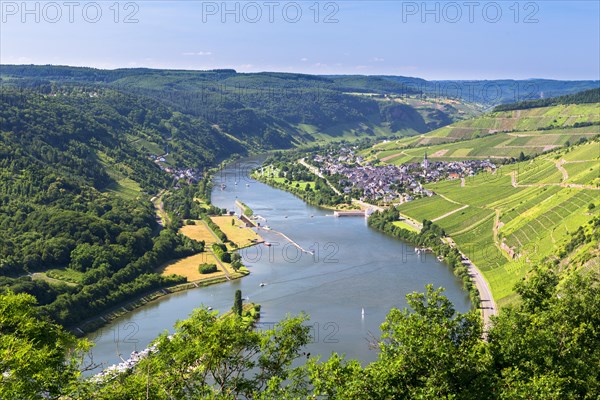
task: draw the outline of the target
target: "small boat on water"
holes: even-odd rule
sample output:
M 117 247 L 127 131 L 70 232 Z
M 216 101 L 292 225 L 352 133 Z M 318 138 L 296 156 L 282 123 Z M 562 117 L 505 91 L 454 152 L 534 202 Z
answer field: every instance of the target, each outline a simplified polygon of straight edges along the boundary
M 264 245 L 268 247 L 269 247 L 272 245 L 268 242 L 264 242 Z
M 208 307 L 207 308 L 208 311 L 210 311 L 214 309 L 210 306 Z
M 267 283 L 261 282 L 259 286 L 262 287 L 264 287 L 266 284 Z
M 364 317 L 365 315 L 365 311 L 363 306 L 361 313 L 361 316 Z
M 247 183 L 246 186 L 247 187 L 249 187 L 251 185 Z
M 223 182 L 220 186 L 221 190 L 223 190 L 227 187 L 226 186 Z
M 234 181 L 234 185 L 238 185 L 238 184 L 237 180 L 235 183 Z

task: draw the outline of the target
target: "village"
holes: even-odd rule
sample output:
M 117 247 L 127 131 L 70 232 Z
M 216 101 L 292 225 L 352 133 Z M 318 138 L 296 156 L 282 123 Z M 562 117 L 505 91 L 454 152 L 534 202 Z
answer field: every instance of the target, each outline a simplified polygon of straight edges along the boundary
M 471 160 L 446 162 L 429 160 L 425 150 L 422 162 L 408 163 L 401 165 L 376 165 L 364 160 L 362 156 L 356 154 L 355 148 L 343 147 L 333 152 L 314 155 L 311 159 L 307 157 L 307 162 L 311 164 L 336 187 L 342 192 L 360 200 L 375 204 L 400 203 L 427 196 L 434 196 L 434 192 L 422 186 L 427 183 L 435 182 L 445 179 L 463 179 L 482 171 L 493 173 L 497 167 L 488 160 Z

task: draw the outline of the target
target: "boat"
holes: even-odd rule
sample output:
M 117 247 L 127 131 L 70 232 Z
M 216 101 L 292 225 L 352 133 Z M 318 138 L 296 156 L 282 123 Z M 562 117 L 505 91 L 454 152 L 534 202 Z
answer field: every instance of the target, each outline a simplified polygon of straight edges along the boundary
M 234 185 L 238 185 L 238 184 L 237 180 L 235 183 L 234 181 Z
M 214 309 L 210 306 L 208 307 L 207 308 L 208 311 L 210 311 Z
M 361 316 L 364 317 L 365 313 L 364 307 L 363 307 L 361 312 Z
M 220 186 L 221 190 L 223 190 L 227 187 L 226 186 L 223 182 Z
M 249 187 L 251 185 L 247 183 L 246 186 L 247 187 Z
M 259 286 L 261 287 L 265 287 L 263 286 L 267 285 L 263 282 L 261 282 Z
M 269 247 L 272 245 L 268 242 L 264 242 L 264 245 L 268 247 Z

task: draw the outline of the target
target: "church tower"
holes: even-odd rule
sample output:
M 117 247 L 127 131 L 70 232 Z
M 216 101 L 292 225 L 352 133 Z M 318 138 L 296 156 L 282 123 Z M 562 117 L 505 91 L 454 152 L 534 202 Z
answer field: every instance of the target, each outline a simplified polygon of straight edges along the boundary
M 429 167 L 429 162 L 427 157 L 427 153 L 425 150 L 424 158 L 422 164 L 422 166 L 426 171 Z

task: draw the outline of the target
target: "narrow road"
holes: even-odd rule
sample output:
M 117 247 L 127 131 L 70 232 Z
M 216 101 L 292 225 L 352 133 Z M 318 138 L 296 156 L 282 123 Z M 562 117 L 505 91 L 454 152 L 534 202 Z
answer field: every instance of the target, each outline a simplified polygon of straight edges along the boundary
M 481 309 L 484 326 L 484 332 L 490 331 L 491 321 L 490 317 L 498 313 L 496 304 L 493 298 L 491 291 L 487 282 L 478 268 L 459 250 L 462 256 L 466 259 L 463 263 L 468 269 L 470 276 L 473 280 L 479 293 L 480 301 L 480 309 Z M 448 236 L 444 241 L 453 247 L 456 247 L 456 243 Z
M 227 280 L 231 280 L 230 277 L 228 269 L 223 264 L 219 258 L 213 252 L 211 247 L 212 243 L 205 243 L 205 251 L 211 252 L 210 253 L 219 265 L 225 274 Z M 214 238 L 215 239 L 215 243 L 221 243 L 221 241 L 212 230 L 205 221 L 200 220 L 199 223 L 200 222 L 204 225 Z
M 446 200 L 452 203 L 460 205 L 464 205 L 463 204 L 449 198 L 439 193 L 437 193 L 435 194 Z
M 562 159 L 555 163 L 556 167 L 562 174 L 563 178 L 562 177 L 563 182 L 566 182 L 569 178 L 568 172 L 563 166 L 563 164 L 567 161 L 564 159 Z
M 342 194 L 339 190 L 332 185 L 321 173 L 317 168 L 305 162 L 305 158 L 298 160 L 298 164 L 299 163 L 309 169 L 312 173 L 325 180 L 328 185 L 336 194 L 341 196 Z
M 157 221 L 162 228 L 166 227 L 170 222 L 169 216 L 164 209 L 164 204 L 162 199 L 166 191 L 165 189 L 162 189 L 157 195 L 150 200 L 154 205 L 157 217 Z
M 480 308 L 482 313 L 482 317 L 484 325 L 484 333 L 489 330 L 491 323 L 490 317 L 497 314 L 497 307 L 493 298 L 491 291 L 487 282 L 480 271 L 470 260 L 466 255 L 458 250 L 464 259 L 463 263 L 468 269 L 470 276 L 473 280 L 479 293 L 480 301 Z M 308 168 L 311 172 L 325 180 L 336 193 L 339 193 L 319 171 L 314 167 L 306 163 L 304 159 L 300 159 L 298 162 Z M 419 231 L 422 229 L 422 224 L 412 219 L 405 215 L 401 214 L 399 215 L 404 218 L 404 222 L 412 226 Z M 352 202 L 380 210 L 384 209 L 352 198 Z M 456 247 L 456 243 L 449 237 L 445 237 L 443 241 L 453 247 Z M 463 205 L 444 196 L 440 196 L 448 201 L 457 204 Z M 463 207 L 453 211 L 450 214 L 461 210 L 469 206 L 464 204 Z M 513 187 L 516 183 L 516 177 L 513 173 Z M 437 218 L 440 219 L 445 216 Z
M 592 190 L 600 190 L 600 187 L 597 187 L 589 185 L 582 184 L 568 183 L 550 183 L 528 184 L 519 184 L 517 181 L 516 171 L 511 173 L 511 180 L 512 186 L 516 188 L 521 187 L 540 187 L 559 186 L 565 188 L 574 188 Z M 568 173 L 561 164 L 560 168 L 557 164 L 557 168 L 562 169 L 564 170 L 563 175 L 563 179 L 568 179 Z

